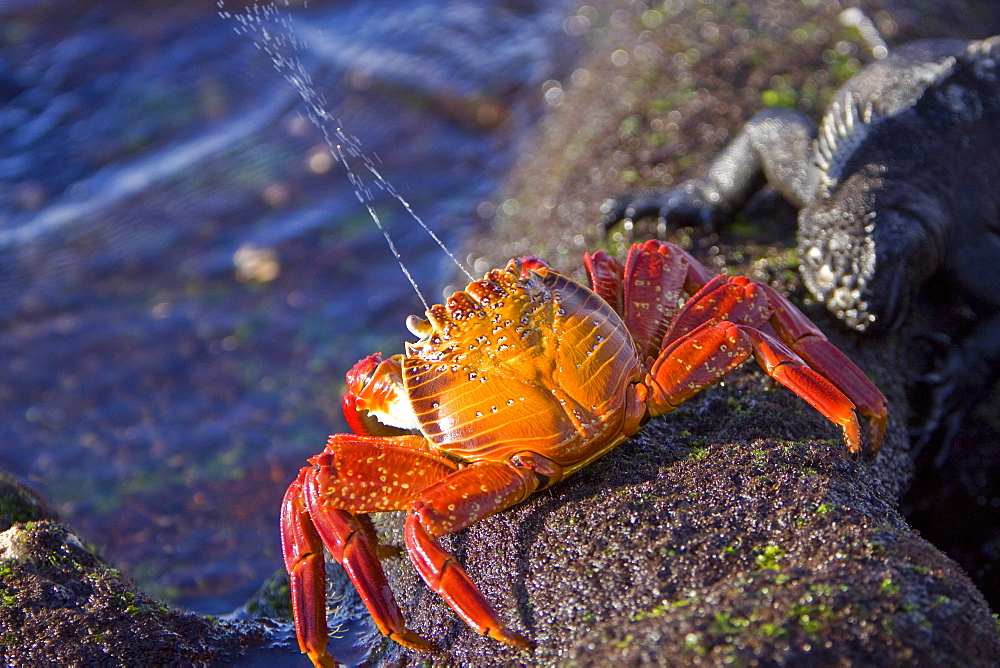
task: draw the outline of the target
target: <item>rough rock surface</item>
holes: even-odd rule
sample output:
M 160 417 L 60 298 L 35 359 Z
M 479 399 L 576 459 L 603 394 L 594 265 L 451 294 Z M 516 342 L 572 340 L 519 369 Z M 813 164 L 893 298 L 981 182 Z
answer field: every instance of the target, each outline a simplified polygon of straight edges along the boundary
M 263 626 L 247 622 L 224 622 L 167 607 L 136 589 L 126 576 L 96 556 L 63 526 L 50 520 L 54 515 L 37 495 L 5 475 L 0 478 L 0 630 L 0 665 L 193 665 L 237 657 L 249 646 L 260 645 L 265 639 Z
M 960 567 L 906 524 L 898 504 L 913 475 L 905 430 L 907 337 L 871 340 L 848 334 L 816 308 L 807 311 L 872 377 L 890 400 L 892 418 L 886 443 L 878 457 L 853 461 L 846 456 L 835 429 L 797 398 L 751 369 L 742 370 L 648 427 L 601 461 L 535 498 L 450 539 L 450 546 L 506 622 L 537 642 L 533 653 L 522 653 L 477 635 L 420 582 L 404 559 L 389 563 L 390 577 L 412 627 L 443 648 L 431 660 L 443 664 L 717 665 L 722 664 L 996 665 L 1000 660 L 1000 634 L 988 604 Z M 840 25 L 840 3 L 756 3 L 677 1 L 656 16 L 642 2 L 581 10 L 602 42 L 561 104 L 542 124 L 541 135 L 520 162 L 498 216 L 494 240 L 479 243 L 485 266 L 524 252 L 542 254 L 564 269 L 577 267 L 582 251 L 602 244 L 592 227 L 602 197 L 654 182 L 659 185 L 706 161 L 762 100 L 788 95 L 799 108 L 816 110 L 858 66 L 867 47 L 855 29 Z M 716 269 L 729 265 L 798 295 L 795 258 L 774 240 L 773 230 L 748 229 L 736 237 L 697 239 L 698 231 L 677 230 L 672 239 L 686 244 Z M 959 5 L 971 15 L 990 11 L 978 3 L 950 3 L 929 20 L 887 3 L 858 3 L 893 42 L 931 35 L 974 37 L 983 26 L 952 20 Z M 387 657 L 403 662 L 427 660 L 390 644 Z M 650 232 L 625 230 L 612 237 L 612 249 Z
M 537 649 L 526 655 L 474 634 L 432 594 L 423 589 L 407 566 L 397 569 L 397 589 L 418 592 L 409 616 L 415 628 L 448 650 L 434 658 L 463 665 L 548 664 L 567 661 L 586 665 L 665 664 L 827 664 L 846 662 L 868 665 L 988 665 L 1000 660 L 1000 633 L 981 594 L 956 565 L 909 527 L 898 512 L 896 499 L 909 466 L 898 418 L 880 455 L 870 462 L 846 458 L 837 430 L 783 388 L 773 387 L 756 372 L 745 371 L 647 427 L 642 434 L 565 483 L 452 539 L 453 550 L 507 622 L 536 640 Z M 863 357 L 864 367 L 889 373 L 897 360 Z M 889 391 L 889 399 L 898 407 L 901 393 Z
M 505 664 L 744 664 L 989 665 L 1000 662 L 1000 635 L 984 599 L 960 569 L 905 524 L 897 502 L 912 474 L 901 416 L 906 412 L 899 370 L 907 368 L 905 339 L 871 343 L 843 333 L 813 310 L 834 341 L 866 368 L 892 402 L 893 418 L 886 445 L 877 459 L 853 461 L 845 457 L 837 430 L 795 397 L 752 370 L 741 371 L 650 426 L 605 459 L 530 501 L 446 541 L 507 622 L 536 641 L 534 653 L 521 653 L 472 633 L 418 579 L 406 560 L 389 560 L 390 576 L 412 626 L 443 648 L 428 658 L 386 643 L 378 659 L 475 665 Z M 477 247 L 487 265 L 527 251 L 543 254 L 564 268 L 577 266 L 582 249 L 594 247 L 596 210 L 604 196 L 672 178 L 707 160 L 766 97 L 793 95 L 799 108 L 818 108 L 864 57 L 857 33 L 838 26 L 839 2 L 757 2 L 676 0 L 651 7 L 635 2 L 592 3 L 577 14 L 590 22 L 596 51 L 574 82 L 512 177 L 510 191 L 493 235 Z M 17 522 L 0 540 L 0 655 L 4 664 L 189 664 L 225 659 L 263 640 L 259 627 L 224 623 L 164 608 L 89 551 L 33 495 L 25 496 L 5 479 L 0 481 L 0 531 Z M 996 17 L 991 2 L 895 2 L 858 2 L 893 42 L 928 36 L 974 37 Z M 710 238 L 694 250 L 716 268 L 731 263 L 795 292 L 794 257 L 773 247 Z M 747 230 L 744 236 L 762 240 L 764 230 Z M 621 247 L 630 239 L 625 232 L 612 240 Z M 691 242 L 689 229 L 674 240 Z

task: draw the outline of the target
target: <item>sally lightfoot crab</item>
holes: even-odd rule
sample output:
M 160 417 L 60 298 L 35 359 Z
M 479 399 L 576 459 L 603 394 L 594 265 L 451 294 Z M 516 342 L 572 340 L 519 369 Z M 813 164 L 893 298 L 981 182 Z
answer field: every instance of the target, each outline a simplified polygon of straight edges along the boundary
M 300 647 L 318 665 L 333 665 L 327 651 L 324 548 L 343 566 L 382 633 L 415 650 L 429 650 L 431 644 L 406 626 L 378 559 L 378 545 L 366 513 L 405 510 L 404 548 L 423 579 L 476 631 L 517 647 L 529 648 L 529 642 L 504 624 L 458 562 L 436 540 L 512 506 L 596 460 L 637 432 L 649 417 L 669 412 L 752 356 L 769 375 L 796 393 L 843 430 L 846 447 L 854 455 L 863 450 L 857 412 L 869 417 L 868 449 L 879 448 L 887 421 L 886 398 L 793 304 L 769 286 L 738 276 L 717 276 L 675 245 L 654 241 L 630 248 L 624 267 L 603 251 L 584 257 L 592 288 L 558 273 L 536 258 L 514 260 L 426 311 L 427 320 L 411 317 L 407 325 L 419 341 L 406 344 L 406 354 L 385 358 L 375 353 L 350 369 L 344 411 L 355 434 L 336 434 L 289 487 L 282 506 L 283 557 L 291 579 L 292 604 Z

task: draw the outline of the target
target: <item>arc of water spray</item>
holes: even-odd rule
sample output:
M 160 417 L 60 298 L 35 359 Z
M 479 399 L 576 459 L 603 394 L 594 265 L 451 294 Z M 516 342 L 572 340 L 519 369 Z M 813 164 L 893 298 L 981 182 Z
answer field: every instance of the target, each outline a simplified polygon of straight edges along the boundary
M 429 226 L 416 213 L 409 203 L 379 171 L 371 157 L 365 154 L 358 138 L 345 132 L 340 121 L 329 113 L 325 96 L 316 89 L 311 76 L 295 53 L 305 47 L 294 35 L 290 15 L 281 11 L 273 3 L 261 4 L 257 2 L 245 8 L 243 13 L 234 14 L 225 10 L 225 0 L 218 0 L 219 15 L 224 19 L 235 21 L 234 28 L 238 34 L 251 36 L 256 46 L 269 56 L 274 66 L 296 90 L 305 102 L 307 117 L 321 132 L 335 160 L 344 166 L 357 198 L 366 209 L 382 234 L 402 271 L 426 309 L 430 306 L 406 266 L 390 234 L 375 211 L 372 191 L 351 164 L 356 160 L 361 161 L 363 169 L 371 175 L 376 186 L 394 198 L 469 279 L 474 280 L 473 276 Z

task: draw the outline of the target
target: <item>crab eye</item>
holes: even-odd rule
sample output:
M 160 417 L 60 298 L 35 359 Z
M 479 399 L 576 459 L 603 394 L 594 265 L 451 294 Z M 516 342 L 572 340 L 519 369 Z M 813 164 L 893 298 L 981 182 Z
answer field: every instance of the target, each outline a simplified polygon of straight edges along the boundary
M 406 320 L 406 327 L 412 334 L 422 339 L 426 338 L 433 332 L 433 327 L 430 322 L 411 314 Z

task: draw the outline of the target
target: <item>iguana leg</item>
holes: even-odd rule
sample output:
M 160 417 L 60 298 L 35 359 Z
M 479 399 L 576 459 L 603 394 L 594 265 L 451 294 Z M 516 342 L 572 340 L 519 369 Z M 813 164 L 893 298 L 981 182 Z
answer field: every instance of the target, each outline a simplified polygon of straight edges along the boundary
M 661 192 L 647 191 L 606 200 L 602 206 L 601 228 L 606 231 L 615 223 L 622 220 L 630 221 L 645 217 L 656 217 L 665 225 L 700 225 L 711 229 L 714 225 L 727 223 L 747 202 L 751 196 L 768 183 L 797 208 L 801 208 L 810 198 L 818 179 L 810 157 L 812 142 L 817 133 L 815 123 L 803 113 L 785 108 L 769 108 L 759 112 L 747 123 L 736 137 L 714 160 L 702 178 L 689 180 L 674 188 Z

